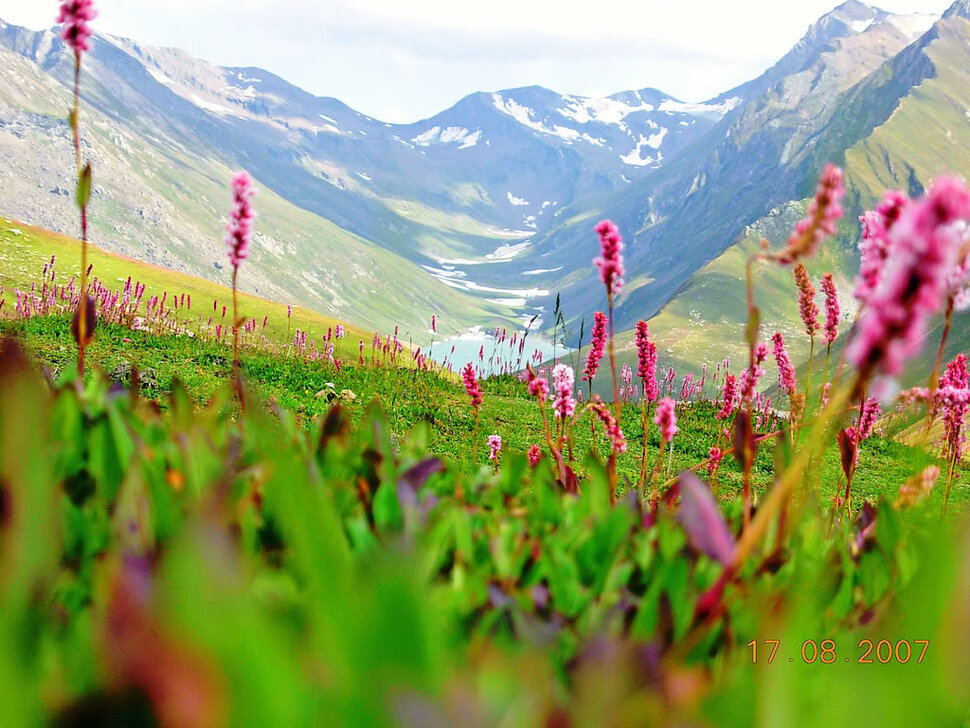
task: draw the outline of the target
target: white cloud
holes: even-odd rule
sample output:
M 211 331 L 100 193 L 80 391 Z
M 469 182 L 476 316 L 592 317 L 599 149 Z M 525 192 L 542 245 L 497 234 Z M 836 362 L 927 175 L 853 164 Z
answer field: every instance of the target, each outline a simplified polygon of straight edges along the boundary
M 317 94 L 335 96 L 362 112 L 391 121 L 412 121 L 435 114 L 470 92 L 539 84 L 561 92 L 600 97 L 620 90 L 654 86 L 690 102 L 699 102 L 754 76 L 789 49 L 817 18 L 840 0 L 807 0 L 798 3 L 773 0 L 694 0 L 690 2 L 599 0 L 593 10 L 587 0 L 492 0 L 488 3 L 455 3 L 449 0 L 198 0 L 99 0 L 96 27 L 150 44 L 182 47 L 196 55 L 224 65 L 261 66 Z M 0 18 L 37 28 L 51 25 L 57 13 L 54 0 L 0 0 Z M 873 4 L 894 12 L 943 12 L 949 0 L 874 0 Z

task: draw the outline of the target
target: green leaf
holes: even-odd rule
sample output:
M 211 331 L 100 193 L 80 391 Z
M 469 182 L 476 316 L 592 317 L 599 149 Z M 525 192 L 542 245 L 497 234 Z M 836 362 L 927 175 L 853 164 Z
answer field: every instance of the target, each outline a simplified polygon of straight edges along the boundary
M 77 203 L 79 207 L 83 209 L 87 207 L 90 201 L 92 182 L 92 168 L 89 162 L 84 167 L 79 177 L 77 189 Z

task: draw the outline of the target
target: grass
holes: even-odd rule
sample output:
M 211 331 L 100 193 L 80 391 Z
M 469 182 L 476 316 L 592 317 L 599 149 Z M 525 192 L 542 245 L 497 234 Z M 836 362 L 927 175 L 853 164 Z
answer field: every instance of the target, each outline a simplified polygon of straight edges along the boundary
M 525 386 L 511 375 L 484 380 L 484 403 L 480 418 L 476 459 L 472 459 L 474 422 L 464 391 L 454 378 L 411 368 L 342 366 L 339 373 L 333 365 L 308 361 L 298 356 L 245 350 L 241 357 L 242 375 L 258 396 L 294 412 L 299 423 L 314 428 L 330 408 L 333 397 L 348 389 L 355 397 L 345 405 L 358 423 L 373 400 L 382 402 L 393 433 L 403 440 L 421 422 L 429 427 L 428 452 L 445 458 L 468 473 L 488 465 L 486 439 L 492 432 L 502 436 L 504 453 L 525 453 L 532 444 L 543 444 L 543 428 L 536 403 L 528 397 Z M 223 344 L 184 336 L 156 335 L 115 325 L 101 325 L 88 352 L 89 362 L 110 374 L 128 363 L 142 371 L 151 370 L 151 379 L 143 384 L 143 394 L 164 408 L 176 381 L 183 382 L 196 404 L 201 406 L 231 379 L 231 348 Z M 876 436 L 863 444 L 853 491 L 856 504 L 884 495 L 893 500 L 901 485 L 927 460 L 918 448 Z M 21 338 L 34 358 L 55 373 L 74 365 L 75 351 L 65 316 L 24 320 L 0 319 L 0 332 Z M 705 461 L 723 423 L 714 419 L 715 406 L 699 401 L 678 409 L 680 429 L 667 476 Z M 622 423 L 629 450 L 617 461 L 622 490 L 625 479 L 638 480 L 642 435 L 639 406 L 626 405 Z M 841 470 L 837 448 L 827 450 L 820 479 L 820 498 L 832 500 Z M 587 473 L 591 464 L 585 461 L 593 442 L 588 415 L 574 427 L 574 451 L 580 475 Z M 771 441 L 762 444 L 755 468 L 755 491 L 762 492 L 771 483 L 774 445 Z M 740 489 L 741 474 L 732 458 L 727 457 L 719 475 L 722 500 L 731 500 Z M 951 513 L 960 513 L 970 508 L 970 487 L 958 480 L 951 494 Z M 657 457 L 658 429 L 651 424 L 648 434 L 648 462 L 652 467 Z M 608 442 L 602 428 L 597 425 L 596 446 L 600 454 L 607 452 Z M 942 499 L 942 488 L 938 488 L 932 499 Z

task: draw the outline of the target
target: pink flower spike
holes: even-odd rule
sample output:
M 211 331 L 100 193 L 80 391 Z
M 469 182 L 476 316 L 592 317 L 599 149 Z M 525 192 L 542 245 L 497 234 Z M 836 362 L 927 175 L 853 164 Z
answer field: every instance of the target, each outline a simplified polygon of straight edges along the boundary
M 474 368 L 472 363 L 468 362 L 462 372 L 465 387 L 470 400 L 470 405 L 477 413 L 480 409 L 483 401 L 480 388 L 478 384 Z
M 661 437 L 664 443 L 669 443 L 678 432 L 675 401 L 668 397 L 661 400 L 658 404 L 654 422 L 658 427 L 660 431 Z
M 623 241 L 616 226 L 610 220 L 603 220 L 596 226 L 595 230 L 599 236 L 601 247 L 601 255 L 592 262 L 600 269 L 601 279 L 606 287 L 608 295 L 619 292 L 623 284 L 624 269 L 622 255 Z
M 774 346 L 774 355 L 779 371 L 779 382 L 782 387 L 791 398 L 796 392 L 797 386 L 795 369 L 785 348 L 784 339 L 780 332 L 776 332 L 772 338 Z
M 238 268 L 241 262 L 247 258 L 249 254 L 248 250 L 251 239 L 253 222 L 256 216 L 249 200 L 256 192 L 246 171 L 240 171 L 232 179 L 233 208 L 230 214 L 230 221 L 227 227 L 227 235 L 226 242 L 230 262 L 234 268 Z
M 600 361 L 603 356 L 605 348 L 607 332 L 607 316 L 602 312 L 598 311 L 594 313 L 594 324 L 593 324 L 591 345 L 582 379 L 591 381 L 595 377 Z
M 542 456 L 540 448 L 537 444 L 533 444 L 530 448 L 528 452 L 528 459 L 531 467 L 536 468 Z
M 560 363 L 553 368 L 553 385 L 556 395 L 553 405 L 555 417 L 564 420 L 572 416 L 575 412 L 576 401 L 573 394 L 574 382 L 574 373 L 572 368 L 567 365 Z
M 826 320 L 825 327 L 825 341 L 830 345 L 834 342 L 838 334 L 838 327 L 841 315 L 837 292 L 832 273 L 827 273 L 823 275 L 821 284 L 825 299 Z
M 836 232 L 836 225 L 843 213 L 841 203 L 844 193 L 842 169 L 829 163 L 821 173 L 814 198 L 809 207 L 807 216 L 797 224 L 789 239 L 787 247 L 777 256 L 780 263 L 791 264 L 802 258 L 813 255 L 821 243 Z
M 625 438 L 619 425 L 609 408 L 597 397 L 594 397 L 592 405 L 593 409 L 603 424 L 612 443 L 613 451 L 618 454 L 626 452 L 627 447 Z
M 807 334 L 813 338 L 815 333 L 820 327 L 818 321 L 819 310 L 815 302 L 816 291 L 811 281 L 806 268 L 801 262 L 794 267 L 794 276 L 799 296 L 799 312 Z
M 488 443 L 490 450 L 490 454 L 489 459 L 498 464 L 498 457 L 502 447 L 502 439 L 498 434 L 493 434 L 488 437 Z
M 57 22 L 63 25 L 60 36 L 65 43 L 74 50 L 76 56 L 80 58 L 81 54 L 89 51 L 91 47 L 90 40 L 93 33 L 88 24 L 97 17 L 97 13 L 94 9 L 92 0 L 63 0 L 61 4 Z
M 722 405 L 720 410 L 716 415 L 716 419 L 720 420 L 729 418 L 733 411 L 735 406 L 738 393 L 737 382 L 737 378 L 731 374 L 727 374 L 724 382 Z

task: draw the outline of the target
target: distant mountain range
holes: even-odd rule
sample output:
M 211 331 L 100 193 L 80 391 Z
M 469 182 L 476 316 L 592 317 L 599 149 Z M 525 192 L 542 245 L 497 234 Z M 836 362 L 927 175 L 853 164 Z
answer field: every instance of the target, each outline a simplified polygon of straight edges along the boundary
M 941 170 L 970 171 L 970 0 L 957 1 L 943 17 L 892 14 L 852 0 L 817 20 L 794 48 L 761 76 L 702 104 L 685 104 L 656 89 L 629 90 L 600 100 L 561 94 L 537 86 L 471 95 L 436 116 L 411 125 L 392 125 L 360 114 L 336 99 L 315 97 L 259 68 L 220 68 L 177 50 L 155 48 L 112 36 L 98 36 L 83 78 L 85 151 L 95 168 L 94 238 L 107 249 L 219 280 L 226 277 L 221 240 L 230 170 L 246 167 L 262 189 L 256 249 L 242 285 L 262 295 L 301 303 L 331 315 L 383 329 L 398 323 L 422 333 L 435 312 L 449 331 L 527 321 L 537 314 L 548 329 L 557 292 L 570 329 L 606 300 L 590 263 L 597 251 L 592 226 L 603 216 L 617 221 L 627 240 L 627 284 L 617 304 L 620 328 L 657 315 L 658 331 L 669 330 L 669 355 L 682 362 L 697 361 L 688 331 L 722 326 L 734 337 L 732 310 L 689 305 L 702 280 L 713 291 L 736 282 L 711 278 L 711 268 L 753 230 L 781 231 L 813 188 L 818 171 L 827 160 L 847 166 L 849 220 L 890 185 L 918 191 Z M 71 62 L 55 33 L 2 25 L 0 43 L 0 213 L 61 232 L 77 232 L 71 200 L 72 160 L 65 112 L 69 102 Z M 834 261 L 845 282 L 854 264 L 854 226 L 847 224 Z

